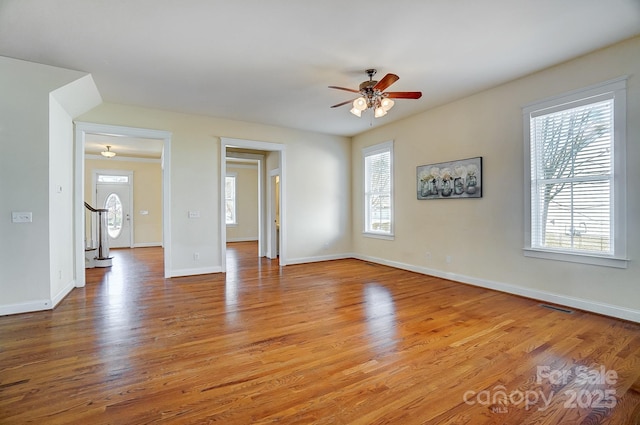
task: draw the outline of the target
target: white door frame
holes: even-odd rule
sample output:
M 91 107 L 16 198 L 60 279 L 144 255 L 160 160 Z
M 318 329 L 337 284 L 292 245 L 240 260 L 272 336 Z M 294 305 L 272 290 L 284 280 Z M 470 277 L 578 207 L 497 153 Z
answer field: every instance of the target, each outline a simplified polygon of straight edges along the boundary
M 286 174 L 285 145 L 277 143 L 221 137 L 220 192 L 219 198 L 220 210 L 220 225 L 221 257 L 220 261 L 222 273 L 226 272 L 226 233 L 225 210 L 225 179 L 226 175 L 227 147 L 234 147 L 264 151 L 278 152 L 280 157 L 279 169 L 281 170 L 280 177 L 280 256 L 279 264 L 282 266 L 286 265 L 286 184 Z M 265 222 L 264 212 L 267 208 L 264 208 L 264 188 L 262 182 L 265 176 L 261 175 L 266 167 L 259 166 L 259 212 L 260 210 L 258 226 L 259 236 L 259 241 L 264 240 Z M 259 255 L 264 256 L 263 252 L 259 252 Z M 264 247 L 259 247 L 264 251 Z
M 130 216 L 129 225 L 129 247 L 134 248 L 134 227 L 135 223 L 134 216 L 134 201 L 133 203 L 134 195 L 134 186 L 133 182 L 134 174 L 132 170 L 128 170 L 95 169 L 92 176 L 92 184 L 91 205 L 97 208 L 105 208 L 102 206 L 97 206 L 97 195 L 98 175 L 113 175 L 126 176 L 128 177 L 129 195 L 129 199 L 128 199 L 130 211 L 129 212 Z M 93 224 L 92 229 L 96 229 L 95 223 Z
M 162 167 L 162 202 L 164 261 L 164 278 L 171 278 L 171 165 L 171 141 L 172 133 L 167 131 L 82 122 L 75 122 L 75 144 L 74 207 L 74 223 L 75 277 L 76 287 L 84 287 L 86 282 L 85 275 L 84 243 L 85 221 L 84 192 L 84 182 L 85 166 L 84 162 L 85 140 L 86 134 L 102 134 L 163 140 Z
M 269 170 L 267 185 L 267 203 L 268 207 L 267 222 L 267 247 L 268 245 L 266 256 L 271 259 L 274 259 L 278 257 L 278 244 L 277 237 L 278 233 L 277 229 L 275 215 L 276 217 L 276 206 L 274 201 L 279 202 L 280 198 L 276 199 L 275 194 L 276 189 L 275 178 L 280 175 L 280 169 Z

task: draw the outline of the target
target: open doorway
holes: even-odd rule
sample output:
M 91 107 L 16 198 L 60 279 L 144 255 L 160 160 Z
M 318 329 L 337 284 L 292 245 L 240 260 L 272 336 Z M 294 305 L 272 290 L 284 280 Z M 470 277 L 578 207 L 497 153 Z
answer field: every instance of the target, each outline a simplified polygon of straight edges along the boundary
M 286 240 L 285 235 L 286 225 L 285 214 L 286 210 L 285 201 L 285 146 L 281 144 L 248 140 L 225 138 L 221 138 L 221 196 L 220 200 L 221 210 L 221 261 L 222 271 L 226 273 L 227 241 L 227 200 L 225 199 L 227 174 L 227 161 L 239 158 L 249 159 L 248 155 L 257 162 L 258 172 L 258 257 L 279 258 L 280 265 L 286 265 Z M 271 185 L 271 179 L 275 169 L 278 176 L 278 189 L 276 198 L 276 192 Z M 271 231 L 276 227 L 271 224 L 276 222 L 275 211 L 278 211 L 277 226 L 277 232 Z M 277 203 L 277 208 L 273 205 Z
M 261 151 L 232 148 L 228 148 L 227 153 L 225 185 L 225 218 L 227 243 L 248 242 L 254 242 L 256 246 L 256 257 L 258 253 L 260 211 L 260 172 L 263 168 L 266 152 Z
M 164 248 L 164 271 L 165 277 L 171 277 L 170 222 L 171 133 L 163 131 L 108 125 L 76 122 L 75 149 L 74 205 L 75 257 L 75 272 L 76 286 L 81 287 L 85 285 L 84 261 L 85 237 L 87 226 L 84 204 L 83 200 L 91 199 L 95 204 L 98 195 L 94 190 L 94 185 L 87 182 L 87 176 L 94 176 L 99 175 L 92 171 L 88 173 L 85 166 L 85 153 L 91 154 L 92 150 L 98 149 L 93 154 L 104 161 L 100 150 L 118 152 L 114 147 L 118 140 L 121 157 L 136 156 L 135 152 L 148 152 L 155 149 L 160 149 L 159 159 L 148 159 L 159 163 L 161 170 L 161 182 L 160 186 L 161 200 L 161 230 L 158 241 L 152 241 L 149 245 L 156 245 L 160 243 Z M 118 171 L 117 160 L 109 163 L 112 169 L 102 174 L 116 176 L 123 173 Z M 148 214 L 149 210 L 138 208 L 137 214 L 143 216 Z M 145 243 L 137 244 L 130 242 L 130 246 L 145 246 Z M 106 149 L 107 141 L 112 148 Z M 105 166 L 91 166 L 98 169 Z M 145 154 L 137 154 L 139 158 Z M 145 162 L 144 158 L 137 161 Z

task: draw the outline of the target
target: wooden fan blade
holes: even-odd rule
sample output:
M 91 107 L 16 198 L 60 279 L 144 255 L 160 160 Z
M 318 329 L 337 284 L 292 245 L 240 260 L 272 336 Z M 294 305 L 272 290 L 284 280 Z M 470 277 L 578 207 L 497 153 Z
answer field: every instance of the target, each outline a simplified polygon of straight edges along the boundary
M 341 87 L 335 86 L 328 86 L 329 88 L 341 90 L 347 91 L 355 93 L 361 93 L 358 90 Z
M 353 99 L 349 100 L 339 103 L 335 105 L 331 106 L 331 108 L 334 108 L 342 106 L 353 102 L 356 99 Z
M 417 99 L 421 98 L 422 94 L 421 92 L 388 92 L 384 94 L 389 98 L 402 99 Z
M 399 78 L 397 75 L 388 73 L 390 74 L 385 75 L 373 88 L 376 90 L 383 91 L 398 80 Z

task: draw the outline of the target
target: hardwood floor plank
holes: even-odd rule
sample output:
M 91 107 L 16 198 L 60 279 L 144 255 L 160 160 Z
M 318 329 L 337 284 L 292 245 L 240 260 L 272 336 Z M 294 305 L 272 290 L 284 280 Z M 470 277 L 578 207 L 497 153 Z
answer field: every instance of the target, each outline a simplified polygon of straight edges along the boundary
M 87 269 L 87 287 L 74 290 L 55 310 L 0 317 L 0 423 L 94 424 L 203 423 L 246 424 L 541 424 L 631 424 L 638 415 L 640 371 L 640 325 L 579 311 L 568 314 L 543 308 L 536 301 L 357 260 L 344 260 L 279 267 L 277 260 L 258 259 L 256 243 L 230 243 L 227 273 L 163 279 L 162 248 L 115 250 L 112 269 Z M 599 373 L 614 371 L 617 378 L 609 382 L 585 382 L 579 371 L 599 379 Z M 616 406 L 597 406 L 594 400 L 608 391 Z

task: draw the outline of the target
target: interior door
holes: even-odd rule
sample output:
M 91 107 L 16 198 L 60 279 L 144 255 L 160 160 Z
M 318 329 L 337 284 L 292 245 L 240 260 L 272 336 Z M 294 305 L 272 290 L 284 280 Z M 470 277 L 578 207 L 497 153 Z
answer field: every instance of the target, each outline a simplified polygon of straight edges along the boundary
M 107 231 L 109 238 L 109 248 L 127 248 L 132 247 L 132 232 L 130 196 L 130 184 L 117 184 L 98 183 L 96 186 L 97 202 L 98 208 L 108 209 L 107 220 Z

